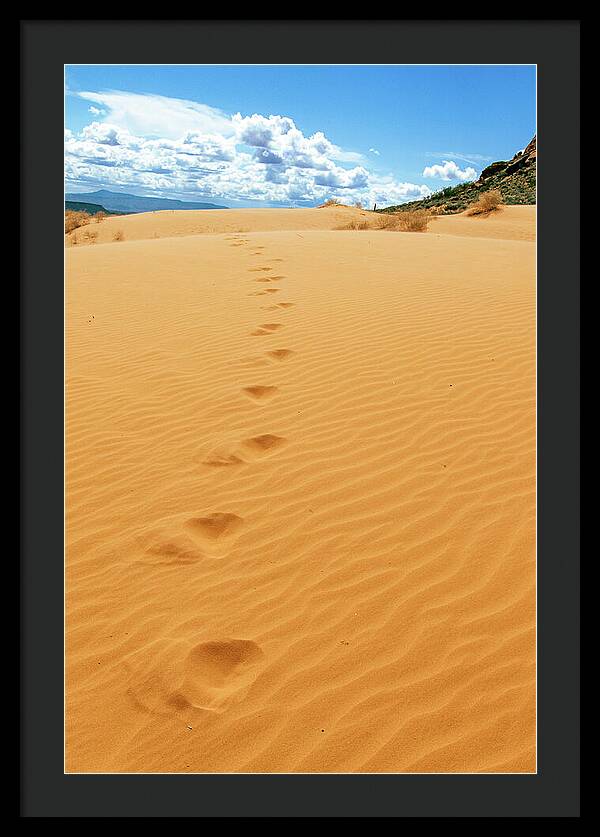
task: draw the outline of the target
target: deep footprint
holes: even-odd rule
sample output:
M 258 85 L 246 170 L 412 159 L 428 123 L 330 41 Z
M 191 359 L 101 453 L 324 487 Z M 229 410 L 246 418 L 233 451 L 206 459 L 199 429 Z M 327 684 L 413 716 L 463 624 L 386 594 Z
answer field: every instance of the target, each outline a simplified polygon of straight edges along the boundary
M 256 400 L 261 400 L 272 397 L 279 389 L 275 386 L 266 386 L 257 385 L 243 388 L 243 391 L 250 397 Z
M 217 707 L 245 686 L 249 686 L 254 679 L 253 668 L 264 656 L 261 647 L 251 640 L 237 639 L 223 639 L 198 644 L 189 653 L 184 664 L 183 681 L 180 688 L 170 694 L 167 702 L 176 709 Z
M 237 515 L 229 513 L 215 512 L 203 517 L 192 518 L 186 522 L 186 526 L 194 534 L 204 540 L 210 542 L 219 541 L 230 537 L 240 530 L 243 523 L 243 519 Z
M 263 453 L 274 449 L 286 443 L 285 437 L 281 437 L 274 434 L 263 434 L 245 440 L 244 444 L 250 449 L 256 452 Z

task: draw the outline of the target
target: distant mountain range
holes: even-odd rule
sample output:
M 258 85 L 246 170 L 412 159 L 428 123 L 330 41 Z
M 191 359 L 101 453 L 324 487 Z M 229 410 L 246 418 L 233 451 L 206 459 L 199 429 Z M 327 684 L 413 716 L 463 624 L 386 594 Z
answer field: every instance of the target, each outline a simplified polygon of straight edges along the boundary
M 65 210 L 68 210 L 80 212 L 85 212 L 91 215 L 95 215 L 99 213 L 103 213 L 107 215 L 121 215 L 126 213 L 108 210 L 107 208 L 100 204 L 76 201 L 65 200 Z
M 225 209 L 229 207 L 202 202 L 191 202 L 169 199 L 146 197 L 123 193 L 117 193 L 106 190 L 100 190 L 88 193 L 69 193 L 65 195 L 65 202 L 88 203 L 98 205 L 106 210 L 121 213 L 140 213 L 154 211 L 171 210 Z
M 443 189 L 424 199 L 386 208 L 378 211 L 387 212 L 394 212 L 423 209 L 440 211 L 446 215 L 461 212 L 477 200 L 484 191 L 499 190 L 504 204 L 511 205 L 532 205 L 536 203 L 536 166 L 537 148 L 535 135 L 525 149 L 516 153 L 511 160 L 494 162 L 485 168 L 476 182 L 469 182 Z

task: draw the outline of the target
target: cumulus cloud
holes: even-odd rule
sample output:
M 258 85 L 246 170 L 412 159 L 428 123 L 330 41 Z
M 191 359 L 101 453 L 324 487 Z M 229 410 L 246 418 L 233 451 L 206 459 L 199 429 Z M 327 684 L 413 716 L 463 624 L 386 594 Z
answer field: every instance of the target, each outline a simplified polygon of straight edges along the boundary
M 369 148 L 369 152 L 370 152 L 377 156 L 380 156 L 380 151 L 374 148 Z
M 432 166 L 425 167 L 423 171 L 423 177 L 432 178 L 438 178 L 445 181 L 449 181 L 453 180 L 463 182 L 473 180 L 476 176 L 476 170 L 471 167 L 461 170 L 457 164 L 453 161 L 444 160 L 442 165 L 437 164 Z
M 285 115 L 237 114 L 229 116 L 208 105 L 166 97 L 110 91 L 101 93 L 87 92 L 75 94 L 103 106 L 106 115 L 91 122 L 78 133 L 65 131 L 65 162 L 67 183 L 80 186 L 137 188 L 190 199 L 217 199 L 221 202 L 244 200 L 289 204 L 315 204 L 331 197 L 347 203 L 359 201 L 366 205 L 399 203 L 431 194 L 427 185 L 399 182 L 391 175 L 374 174 L 365 167 L 363 155 L 355 151 L 342 149 L 321 131 L 306 136 L 291 118 Z

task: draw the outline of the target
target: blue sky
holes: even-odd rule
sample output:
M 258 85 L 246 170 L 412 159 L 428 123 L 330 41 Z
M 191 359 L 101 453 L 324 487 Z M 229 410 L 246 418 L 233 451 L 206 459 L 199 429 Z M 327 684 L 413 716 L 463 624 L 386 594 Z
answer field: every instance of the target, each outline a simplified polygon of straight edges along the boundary
M 315 205 L 332 196 L 342 201 L 387 204 L 413 200 L 441 188 L 474 179 L 489 162 L 510 157 L 529 142 L 535 132 L 535 66 L 229 66 L 66 66 L 66 187 L 68 191 L 92 191 L 99 188 L 231 205 Z

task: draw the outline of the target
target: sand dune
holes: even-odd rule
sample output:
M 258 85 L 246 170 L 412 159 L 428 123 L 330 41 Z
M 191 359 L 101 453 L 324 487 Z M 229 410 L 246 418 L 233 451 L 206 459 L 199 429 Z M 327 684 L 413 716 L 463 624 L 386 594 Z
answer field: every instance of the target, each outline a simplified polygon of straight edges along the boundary
M 527 772 L 535 771 L 535 280 L 534 207 L 510 207 L 487 219 L 438 218 L 427 233 L 336 230 L 355 210 L 260 210 L 160 213 L 111 218 L 97 225 L 97 244 L 68 246 L 66 267 L 67 483 L 66 635 L 67 693 L 66 769 L 70 772 Z

